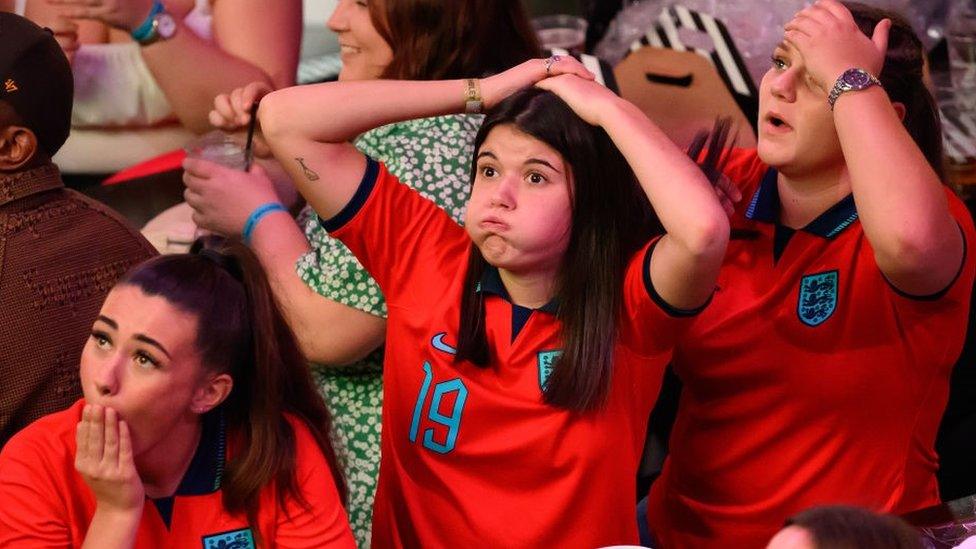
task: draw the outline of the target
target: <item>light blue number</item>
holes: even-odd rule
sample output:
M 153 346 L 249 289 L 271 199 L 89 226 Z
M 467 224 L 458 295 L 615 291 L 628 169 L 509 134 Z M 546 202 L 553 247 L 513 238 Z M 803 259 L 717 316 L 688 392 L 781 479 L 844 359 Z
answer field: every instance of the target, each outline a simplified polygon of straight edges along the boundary
M 425 378 L 420 390 L 413 414 L 409 438 L 411 442 L 415 442 L 419 427 L 421 411 L 432 380 L 432 372 L 429 362 L 425 362 L 423 366 L 425 373 Z
M 428 416 L 430 420 L 448 428 L 447 436 L 443 445 L 433 440 L 434 432 L 432 428 L 426 429 L 424 435 L 423 446 L 432 451 L 443 454 L 448 453 L 454 449 L 460 427 L 461 417 L 467 394 L 467 389 L 459 378 L 435 384 Z M 413 413 L 409 435 L 409 440 L 415 443 L 418 434 L 422 410 L 432 382 L 432 372 L 429 362 L 425 362 L 423 366 L 425 377 L 419 392 Z M 458 393 L 450 416 L 442 415 L 439 410 L 442 399 L 448 394 L 455 391 Z
M 444 444 L 433 441 L 434 429 L 425 429 L 423 446 L 433 451 L 444 455 L 454 449 L 460 426 L 461 417 L 467 394 L 467 390 L 460 378 L 439 383 L 435 386 L 429 413 L 429 417 L 433 422 L 441 424 L 448 428 L 447 436 Z M 445 416 L 439 412 L 442 397 L 455 390 L 457 394 L 451 415 Z

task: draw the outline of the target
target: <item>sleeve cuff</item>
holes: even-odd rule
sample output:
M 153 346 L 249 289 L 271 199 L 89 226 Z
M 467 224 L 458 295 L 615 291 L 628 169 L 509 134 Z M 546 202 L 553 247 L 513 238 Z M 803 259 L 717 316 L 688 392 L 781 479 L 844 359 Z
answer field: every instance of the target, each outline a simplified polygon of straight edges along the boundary
M 645 289 L 652 301 L 670 316 L 679 318 L 692 317 L 697 315 L 706 309 L 711 302 L 714 296 L 714 292 L 709 297 L 704 304 L 693 309 L 679 309 L 666 302 L 657 291 L 653 285 L 650 274 L 650 262 L 653 251 L 660 240 L 658 238 L 647 247 L 642 263 L 643 278 Z
M 957 227 L 958 227 L 962 238 L 963 252 L 962 258 L 956 274 L 946 286 L 946 287 L 939 291 L 928 295 L 916 295 L 905 292 L 896 287 L 882 271 L 882 276 L 891 289 L 898 295 L 905 298 L 917 301 L 937 301 L 946 295 L 960 277 L 965 267 L 968 253 L 968 245 L 965 232 L 957 221 Z
M 325 230 L 330 233 L 338 230 L 347 224 L 362 208 L 372 191 L 378 178 L 379 168 L 379 163 L 371 157 L 366 156 L 367 165 L 363 177 L 355 194 L 339 213 L 328 219 L 319 218 L 320 223 Z

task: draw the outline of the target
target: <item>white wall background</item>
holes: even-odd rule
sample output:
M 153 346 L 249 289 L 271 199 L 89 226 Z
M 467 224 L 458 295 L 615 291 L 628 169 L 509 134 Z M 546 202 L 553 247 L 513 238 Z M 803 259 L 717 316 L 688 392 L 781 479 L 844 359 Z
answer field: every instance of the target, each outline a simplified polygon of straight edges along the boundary
M 334 33 L 328 30 L 325 25 L 328 18 L 336 6 L 338 0 L 303 0 L 304 30 L 302 44 L 302 57 L 309 57 L 338 51 L 338 44 Z

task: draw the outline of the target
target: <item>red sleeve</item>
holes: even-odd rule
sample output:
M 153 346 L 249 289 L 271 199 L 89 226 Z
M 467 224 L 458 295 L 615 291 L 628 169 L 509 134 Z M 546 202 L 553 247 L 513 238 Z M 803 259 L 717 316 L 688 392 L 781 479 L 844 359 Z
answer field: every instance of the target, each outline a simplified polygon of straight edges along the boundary
M 945 289 L 932 295 L 915 296 L 904 293 L 893 286 L 878 268 L 878 275 L 889 292 L 892 305 L 897 312 L 903 331 L 902 336 L 914 342 L 910 349 L 919 354 L 918 363 L 950 368 L 956 361 L 965 342 L 967 327 L 970 317 L 971 296 L 976 275 L 976 234 L 972 218 L 964 204 L 947 188 L 950 212 L 957 222 L 964 239 L 964 256 L 956 276 Z M 872 253 L 869 248 L 865 253 Z
M 274 546 L 282 549 L 343 548 L 355 548 L 356 544 L 348 522 L 346 513 L 338 494 L 329 465 L 308 428 L 296 418 L 287 417 L 295 433 L 296 449 L 296 470 L 298 485 L 307 506 L 290 497 L 286 503 L 286 509 L 278 513 Z
M 389 173 L 384 165 L 368 157 L 366 173 L 355 196 L 337 217 L 322 222 L 325 229 L 347 246 L 380 286 L 387 301 L 392 304 L 405 292 L 422 286 L 433 271 L 441 271 L 447 275 L 457 271 L 459 261 L 470 244 L 466 232 L 441 209 Z
M 0 454 L 0 547 L 35 548 L 71 547 L 71 530 L 61 492 L 54 477 L 61 472 L 52 469 L 52 461 L 61 453 L 44 443 L 43 436 L 48 434 L 35 423 L 11 439 Z
M 964 307 L 967 312 L 976 271 L 976 230 L 974 226 L 972 217 L 965 205 L 949 188 L 945 188 L 950 213 L 956 221 L 963 238 L 964 254 L 956 275 L 946 288 L 933 294 L 925 296 L 915 296 L 904 293 L 889 283 L 888 287 L 895 295 L 895 303 L 901 307 L 919 307 L 924 314 L 932 314 L 934 308 L 943 309 L 947 307 L 953 308 Z M 966 323 L 965 316 L 961 322 Z
M 626 270 L 624 279 L 622 313 L 620 328 L 620 342 L 641 356 L 653 356 L 672 349 L 679 334 L 689 324 L 691 319 L 703 310 L 708 304 L 693 310 L 677 309 L 666 302 L 657 292 L 651 280 L 649 268 L 651 256 L 661 237 L 656 237 L 633 256 Z

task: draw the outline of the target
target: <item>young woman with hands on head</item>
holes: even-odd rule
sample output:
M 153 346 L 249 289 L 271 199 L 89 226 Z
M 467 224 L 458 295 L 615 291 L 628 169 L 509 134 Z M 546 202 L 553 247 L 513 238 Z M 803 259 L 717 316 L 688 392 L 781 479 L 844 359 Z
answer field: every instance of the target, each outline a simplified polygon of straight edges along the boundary
M 709 300 L 728 237 L 728 221 L 707 178 L 638 109 L 591 80 L 593 76 L 573 58 L 532 59 L 498 75 L 479 80 L 338 82 L 274 92 L 263 99 L 258 115 L 269 146 L 332 235 L 348 245 L 380 285 L 388 303 L 381 468 L 373 526 L 373 543 L 380 546 L 425 546 L 499 543 L 514 547 L 538 546 L 589 547 L 636 541 L 633 482 L 646 431 L 646 424 L 676 332 Z M 475 141 L 471 193 L 463 228 L 346 141 L 363 131 L 392 121 L 457 112 L 478 102 L 490 110 Z M 650 203 L 654 205 L 668 234 L 654 239 Z
M 80 374 L 84 398 L 68 409 L 39 419 L 12 438 L 0 456 L 0 546 L 113 548 L 130 547 L 302 547 L 355 547 L 342 502 L 346 489 L 328 438 L 330 418 L 255 257 L 239 243 L 193 254 L 156 257 L 136 267 L 109 292 L 81 357 Z
M 963 203 L 941 182 L 941 136 L 937 109 L 923 82 L 924 49 L 908 23 L 899 16 L 861 4 L 821 0 L 799 12 L 789 23 L 761 84 L 758 150 L 736 152 L 726 172 L 745 197 L 732 218 L 733 238 L 719 276 L 717 297 L 675 344 L 674 368 L 684 385 L 666 463 L 649 496 L 649 528 L 662 547 L 763 547 L 790 515 L 815 505 L 840 502 L 898 514 L 938 503 L 934 439 L 947 399 L 949 375 L 964 340 L 974 273 L 974 225 Z
M 226 235 L 241 234 L 249 226 L 246 241 L 262 262 L 288 320 L 312 366 L 314 376 L 335 417 L 333 437 L 350 486 L 349 511 L 351 524 L 361 546 L 369 546 L 369 531 L 380 456 L 380 426 L 382 402 L 382 346 L 388 311 L 380 288 L 345 245 L 329 236 L 308 208 L 296 220 L 277 205 L 279 198 L 263 167 L 281 168 L 272 159 L 264 159 L 247 174 L 198 159 L 185 162 L 186 202 L 193 207 L 196 225 Z M 341 0 L 327 23 L 342 47 L 341 81 L 388 79 L 417 80 L 478 77 L 499 72 L 540 54 L 535 35 L 520 0 L 399 0 L 392 2 Z M 364 132 L 351 140 L 359 150 L 385 164 L 392 174 L 434 202 L 460 223 L 468 196 L 470 158 L 482 115 L 466 113 L 399 121 Z M 271 88 L 256 84 L 216 97 L 211 119 L 215 126 L 232 131 L 244 129 L 250 119 L 250 106 Z M 292 182 L 284 175 L 284 182 L 294 194 Z

